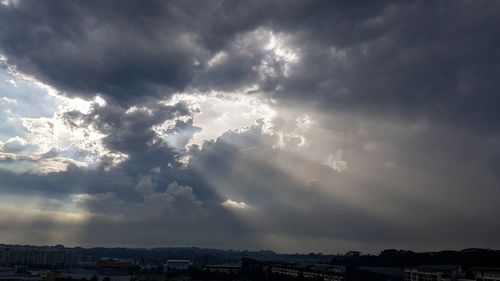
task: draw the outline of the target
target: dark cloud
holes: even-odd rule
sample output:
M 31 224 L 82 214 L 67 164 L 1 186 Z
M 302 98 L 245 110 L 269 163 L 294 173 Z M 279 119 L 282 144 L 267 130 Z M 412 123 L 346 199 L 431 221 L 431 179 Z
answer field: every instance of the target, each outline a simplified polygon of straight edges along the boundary
M 19 69 L 71 94 L 90 96 L 100 93 L 124 104 L 148 96 L 164 95 L 188 87 L 229 90 L 255 83 L 275 97 L 313 101 L 332 107 L 377 111 L 391 110 L 404 115 L 428 114 L 439 120 L 460 122 L 489 127 L 499 123 L 496 109 L 499 104 L 495 81 L 499 74 L 498 33 L 498 3 L 462 1 L 429 3 L 420 1 L 404 2 L 376 1 L 361 5 L 347 1 L 299 1 L 287 3 L 267 1 L 236 2 L 214 1 L 195 4 L 188 1 L 117 2 L 112 1 L 67 3 L 38 1 L 34 3 L 21 1 L 17 4 L 1 7 L 0 48 Z M 243 44 L 241 39 L 259 27 L 292 35 L 290 43 L 299 50 L 300 62 L 292 67 L 289 76 L 262 79 L 257 68 L 265 58 L 262 43 L 250 35 Z M 220 52 L 225 52 L 228 58 L 219 65 L 209 68 L 209 61 Z
M 43 175 L 24 174 L 20 177 L 8 172 L 2 172 L 2 193 L 74 201 L 76 205 L 93 214 L 83 225 L 73 226 L 80 235 L 69 242 L 87 245 L 194 245 L 201 246 L 267 248 L 337 251 L 355 247 L 370 251 L 391 246 L 426 250 L 441 247 L 457 248 L 463 245 L 494 246 L 500 229 L 491 223 L 498 211 L 495 203 L 495 175 L 490 162 L 494 162 L 498 143 L 469 134 L 462 139 L 450 141 L 449 137 L 458 134 L 431 125 L 408 128 L 379 120 L 370 122 L 359 120 L 357 125 L 347 124 L 349 128 L 366 126 L 369 130 L 359 129 L 343 143 L 321 147 L 319 140 L 312 140 L 315 147 L 321 148 L 324 154 L 334 147 L 347 151 L 342 158 L 349 164 L 347 170 L 338 172 L 325 165 L 284 149 L 274 148 L 279 136 L 263 130 L 265 123 L 260 122 L 242 132 L 227 132 L 215 141 L 205 142 L 203 146 L 189 149 L 190 163 L 184 168 L 175 160 L 181 153 L 163 142 L 154 143 L 155 135 L 148 133 L 154 125 L 186 113 L 183 105 L 149 105 L 154 115 L 138 110 L 132 113 L 97 107 L 86 116 L 70 116 L 74 122 L 81 119 L 105 126 L 110 137 L 119 131 L 124 141 L 134 131 L 145 137 L 139 142 L 131 135 L 130 146 L 114 145 L 115 137 L 106 142 L 115 149 L 128 153 L 130 159 L 106 171 L 103 166 L 93 170 L 72 167 L 66 172 Z M 61 227 L 46 216 L 39 219 L 40 231 L 32 236 L 45 242 L 51 240 L 46 236 Z M 244 202 L 247 207 L 238 210 L 222 203 L 229 199 L 235 202 Z M 273 129 L 281 129 L 289 125 L 278 119 Z M 24 231 L 31 224 L 19 222 L 15 226 Z M 280 246 L 272 245 L 273 237 L 283 240 Z M 136 123 L 150 129 L 138 130 Z M 483 147 L 481 152 L 475 151 L 475 147 Z M 427 138 L 435 139 L 431 146 Z M 310 241 L 320 244 L 312 246 Z
M 65 95 L 92 98 L 98 93 L 106 99 L 107 106 L 94 105 L 88 113 L 65 111 L 63 119 L 70 128 L 91 127 L 104 135 L 103 146 L 111 152 L 124 154 L 129 158 L 118 164 L 106 155 L 96 167 L 82 168 L 70 162 L 66 172 L 39 174 L 0 170 L 2 193 L 70 200 L 95 215 L 80 228 L 82 243 L 139 245 L 137 237 L 155 244 L 170 243 L 230 247 L 271 247 L 261 242 L 276 236 L 288 241 L 284 248 L 294 249 L 293 241 L 327 241 L 319 244 L 355 245 L 368 250 L 389 245 L 429 249 L 438 245 L 451 247 L 495 245 L 500 230 L 494 222 L 498 192 L 500 102 L 496 81 L 499 76 L 500 4 L 496 1 L 372 1 L 363 4 L 352 1 L 96 1 L 69 2 L 55 1 L 16 1 L 0 7 L 0 50 L 17 69 L 63 91 Z M 296 119 L 277 115 L 270 124 L 260 121 L 245 130 L 227 132 L 218 138 L 187 150 L 185 146 L 200 129 L 192 124 L 197 111 L 182 102 L 169 105 L 159 102 L 176 91 L 193 93 L 211 90 L 251 94 L 257 91 L 274 100 L 276 108 L 287 107 L 314 115 L 313 134 L 300 136 Z M 56 150 L 36 158 L 12 156 L 31 147 L 15 139 L 2 144 L 1 166 L 20 161 L 33 164 L 60 156 Z M 45 216 L 39 220 L 45 230 L 54 228 Z M 306 138 L 309 146 L 306 154 L 297 149 Z M 107 235 L 111 224 L 116 235 Z M 334 162 L 342 163 L 342 169 L 335 169 Z M 182 162 L 185 156 L 191 157 L 188 165 Z M 43 241 L 42 233 L 33 233 Z
M 18 66 L 21 71 L 31 74 L 71 95 L 78 94 L 85 96 L 92 96 L 99 93 L 124 103 L 148 95 L 155 95 L 185 86 L 196 70 L 195 61 L 203 59 L 204 55 L 196 44 L 196 34 L 192 34 L 181 23 L 188 19 L 175 6 L 161 1 L 146 4 L 135 2 L 124 3 L 100 2 L 62 3 L 55 1 L 31 3 L 21 2 L 17 5 L 1 8 L 2 28 L 0 35 L 2 48 L 11 63 Z
M 217 245 L 221 247 L 237 247 L 238 243 L 254 245 L 253 231 L 220 204 L 225 200 L 197 171 L 185 168 L 178 161 L 183 154 L 182 149 L 173 147 L 152 129 L 166 121 L 172 121 L 171 126 L 164 133 L 173 134 L 187 131 L 192 133 L 192 112 L 182 103 L 172 105 L 145 104 L 132 110 L 125 110 L 119 106 L 107 105 L 103 107 L 96 104 L 87 114 L 75 111 L 66 112 L 64 119 L 68 126 L 76 128 L 91 126 L 108 135 L 103 140 L 105 147 L 116 153 L 125 153 L 129 159 L 117 165 L 105 160 L 95 167 L 85 168 L 70 165 L 66 171 L 44 174 L 0 170 L 2 181 L 0 192 L 5 196 L 13 196 L 18 200 L 38 197 L 44 211 L 29 213 L 16 222 L 0 219 L 0 224 L 14 224 L 16 228 L 3 236 L 15 242 L 20 237 L 38 243 L 52 243 L 61 227 L 68 224 L 65 233 L 73 237 L 65 242 L 87 245 L 117 245 L 146 246 L 152 238 L 159 245 Z M 68 204 L 81 208 L 91 215 L 71 223 L 62 219 Z M 0 165 L 12 162 L 22 165 L 19 159 L 2 157 Z M 30 230 L 32 220 L 37 220 L 38 231 Z M 233 235 L 241 239 L 220 239 L 221 235 Z M 48 206 L 49 200 L 58 200 L 60 206 Z M 43 158 L 29 159 L 30 163 L 39 163 Z M 25 233 L 15 239 L 17 231 Z M 57 155 L 45 155 L 48 159 Z M 138 231 L 143 238 L 137 239 Z M 113 235 L 108 235 L 111 226 Z M 179 117 L 187 117 L 183 122 Z M 102 235 L 105 230 L 107 235 Z
M 497 3 L 461 1 L 451 3 L 439 2 L 411 2 L 388 4 L 375 13 L 363 14 L 367 17 L 342 21 L 334 16 L 310 20 L 303 29 L 290 28 L 285 30 L 296 34 L 296 45 L 301 51 L 301 62 L 293 68 L 289 77 L 275 82 L 283 87 L 272 94 L 286 99 L 296 98 L 325 105 L 325 110 L 356 110 L 368 112 L 393 112 L 403 118 L 427 116 L 438 121 L 488 129 L 496 126 L 499 117 L 496 109 L 500 103 L 494 82 L 499 73 L 497 48 L 500 38 L 494 26 L 498 25 L 496 14 L 500 8 Z M 326 28 L 318 28 L 320 22 Z
M 467 141 L 447 139 L 456 133 L 434 127 L 418 132 L 410 129 L 399 132 L 399 140 L 389 126 L 371 124 L 374 129 L 351 138 L 344 148 L 349 151 L 343 159 L 350 165 L 345 172 L 334 172 L 327 166 L 272 147 L 275 142 L 257 126 L 244 133 L 227 133 L 213 143 L 206 143 L 201 152 L 193 151 L 190 168 L 200 171 L 209 182 L 217 182 L 214 186 L 219 192 L 256 208 L 255 220 L 258 233 L 279 234 L 284 239 L 292 237 L 298 240 L 329 239 L 341 245 L 350 242 L 366 249 L 378 245 L 393 245 L 399 247 L 410 244 L 421 249 L 432 249 L 438 240 L 440 247 L 455 248 L 465 244 L 474 244 L 492 247 L 496 244 L 493 233 L 500 233 L 500 228 L 489 223 L 497 211 L 492 199 L 484 199 L 498 196 L 498 190 L 493 186 L 499 182 L 495 175 L 485 168 L 489 166 L 482 158 L 495 159 L 488 153 L 484 154 L 473 151 L 476 146 L 494 148 L 478 137 L 469 135 Z M 380 139 L 380 144 L 367 145 L 366 140 Z M 429 147 L 426 138 L 434 138 L 433 146 Z M 476 230 L 469 227 L 475 222 L 481 224 Z

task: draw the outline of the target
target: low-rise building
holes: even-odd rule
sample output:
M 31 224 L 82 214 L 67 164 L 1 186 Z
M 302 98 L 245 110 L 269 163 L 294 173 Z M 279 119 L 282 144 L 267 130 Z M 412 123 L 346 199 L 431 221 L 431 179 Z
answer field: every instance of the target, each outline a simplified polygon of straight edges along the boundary
M 192 262 L 189 260 L 170 259 L 167 262 L 164 266 L 165 271 L 172 271 L 187 270 L 192 266 Z
M 477 281 L 500 281 L 500 268 L 498 267 L 475 267 L 471 269 L 474 273 L 475 279 Z
M 293 264 L 275 263 L 271 263 L 263 266 L 263 270 L 267 273 L 273 275 L 284 275 L 293 278 L 299 278 L 319 280 L 330 281 L 344 281 L 346 272 L 344 266 L 335 265 L 319 264 Z
M 461 267 L 457 265 L 425 265 L 417 267 L 405 269 L 405 281 L 456 281 L 460 278 L 461 274 Z
M 19 265 L 41 267 L 69 267 L 75 265 L 75 254 L 73 250 L 62 247 L 31 247 L 29 246 L 25 247 L 19 246 L 21 247 L 16 247 L 2 248 L 0 251 L 0 265 L 11 266 Z
M 203 266 L 203 270 L 206 272 L 213 273 L 235 274 L 236 274 L 240 273 L 242 268 L 241 264 L 237 263 L 232 263 L 230 264 L 223 264 L 207 265 Z

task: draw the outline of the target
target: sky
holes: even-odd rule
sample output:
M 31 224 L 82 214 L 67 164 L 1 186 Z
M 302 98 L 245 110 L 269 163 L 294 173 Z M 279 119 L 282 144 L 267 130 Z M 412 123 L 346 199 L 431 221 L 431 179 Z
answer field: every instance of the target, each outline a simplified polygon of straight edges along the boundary
M 46 1 L 0 0 L 0 230 L 0 242 L 26 244 L 63 244 L 67 246 L 123 246 L 130 247 L 193 246 L 227 249 L 268 249 L 287 253 L 302 252 L 342 253 L 352 249 L 371 254 L 390 247 L 423 251 L 478 247 L 500 249 L 500 96 L 497 89 L 500 76 L 500 1 L 272 1 L 180 1 Z

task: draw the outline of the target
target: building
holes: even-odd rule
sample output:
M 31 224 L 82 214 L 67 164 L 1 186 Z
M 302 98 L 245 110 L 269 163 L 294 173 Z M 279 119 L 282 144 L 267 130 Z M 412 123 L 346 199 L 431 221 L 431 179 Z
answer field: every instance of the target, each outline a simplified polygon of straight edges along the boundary
M 476 281 L 500 281 L 500 268 L 498 267 L 474 267 L 472 269 Z
M 460 278 L 461 274 L 461 267 L 457 265 L 425 265 L 417 267 L 405 269 L 405 281 L 456 281 Z
M 168 260 L 166 264 L 164 266 L 165 271 L 178 271 L 183 270 L 181 271 L 187 270 L 191 267 L 192 263 L 190 260 L 178 260 L 170 259 L 172 260 Z
M 403 281 L 404 279 L 405 273 L 404 269 L 400 268 L 390 267 L 350 267 L 347 271 L 347 280 L 352 281 L 363 281 L 367 280 L 374 281 Z
M 344 281 L 346 271 L 344 266 L 335 265 L 319 264 L 293 264 L 275 263 L 271 263 L 263 266 L 263 271 L 270 275 L 280 275 L 289 277 L 294 278 L 300 278 L 317 280 L 332 281 Z
M 16 247 L 5 247 L 0 249 L 0 265 L 9 266 L 21 265 L 25 266 L 42 267 L 50 267 L 54 268 L 59 267 L 69 267 L 75 265 L 76 257 L 74 251 L 61 246 L 55 247 L 43 247 L 20 246 Z
M 242 269 L 244 276 L 251 277 L 257 280 L 289 279 L 304 279 L 330 281 L 342 281 L 346 280 L 346 267 L 342 265 L 321 264 L 303 263 L 288 263 L 278 262 L 262 261 L 249 258 L 242 258 Z
M 241 272 L 242 268 L 241 264 L 237 263 L 233 263 L 231 264 L 225 264 L 207 265 L 203 266 L 203 270 L 206 272 L 213 273 L 235 274 L 237 274 Z

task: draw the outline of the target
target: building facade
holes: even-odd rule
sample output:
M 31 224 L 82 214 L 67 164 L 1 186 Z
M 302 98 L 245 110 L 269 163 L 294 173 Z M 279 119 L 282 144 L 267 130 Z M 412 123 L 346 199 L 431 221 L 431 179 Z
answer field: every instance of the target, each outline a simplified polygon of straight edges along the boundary
M 474 272 L 475 280 L 478 281 L 500 281 L 500 268 L 496 267 L 476 267 L 471 270 Z
M 57 247 L 14 247 L 10 248 L 0 248 L 0 265 L 9 266 L 21 265 L 25 266 L 46 267 L 69 267 L 74 265 L 76 260 L 75 252 L 70 249 Z
M 190 260 L 177 260 L 171 259 L 167 261 L 167 262 L 164 266 L 165 271 L 182 270 L 187 270 L 191 267 L 192 263 Z
M 264 272 L 265 272 L 271 275 L 280 275 L 289 277 L 294 278 L 300 278 L 316 280 L 331 281 L 344 281 L 346 272 L 344 266 L 329 265 L 311 265 L 289 264 L 267 264 L 263 266 Z
M 456 281 L 460 278 L 461 274 L 461 267 L 454 265 L 426 265 L 413 268 L 405 268 L 405 281 Z

